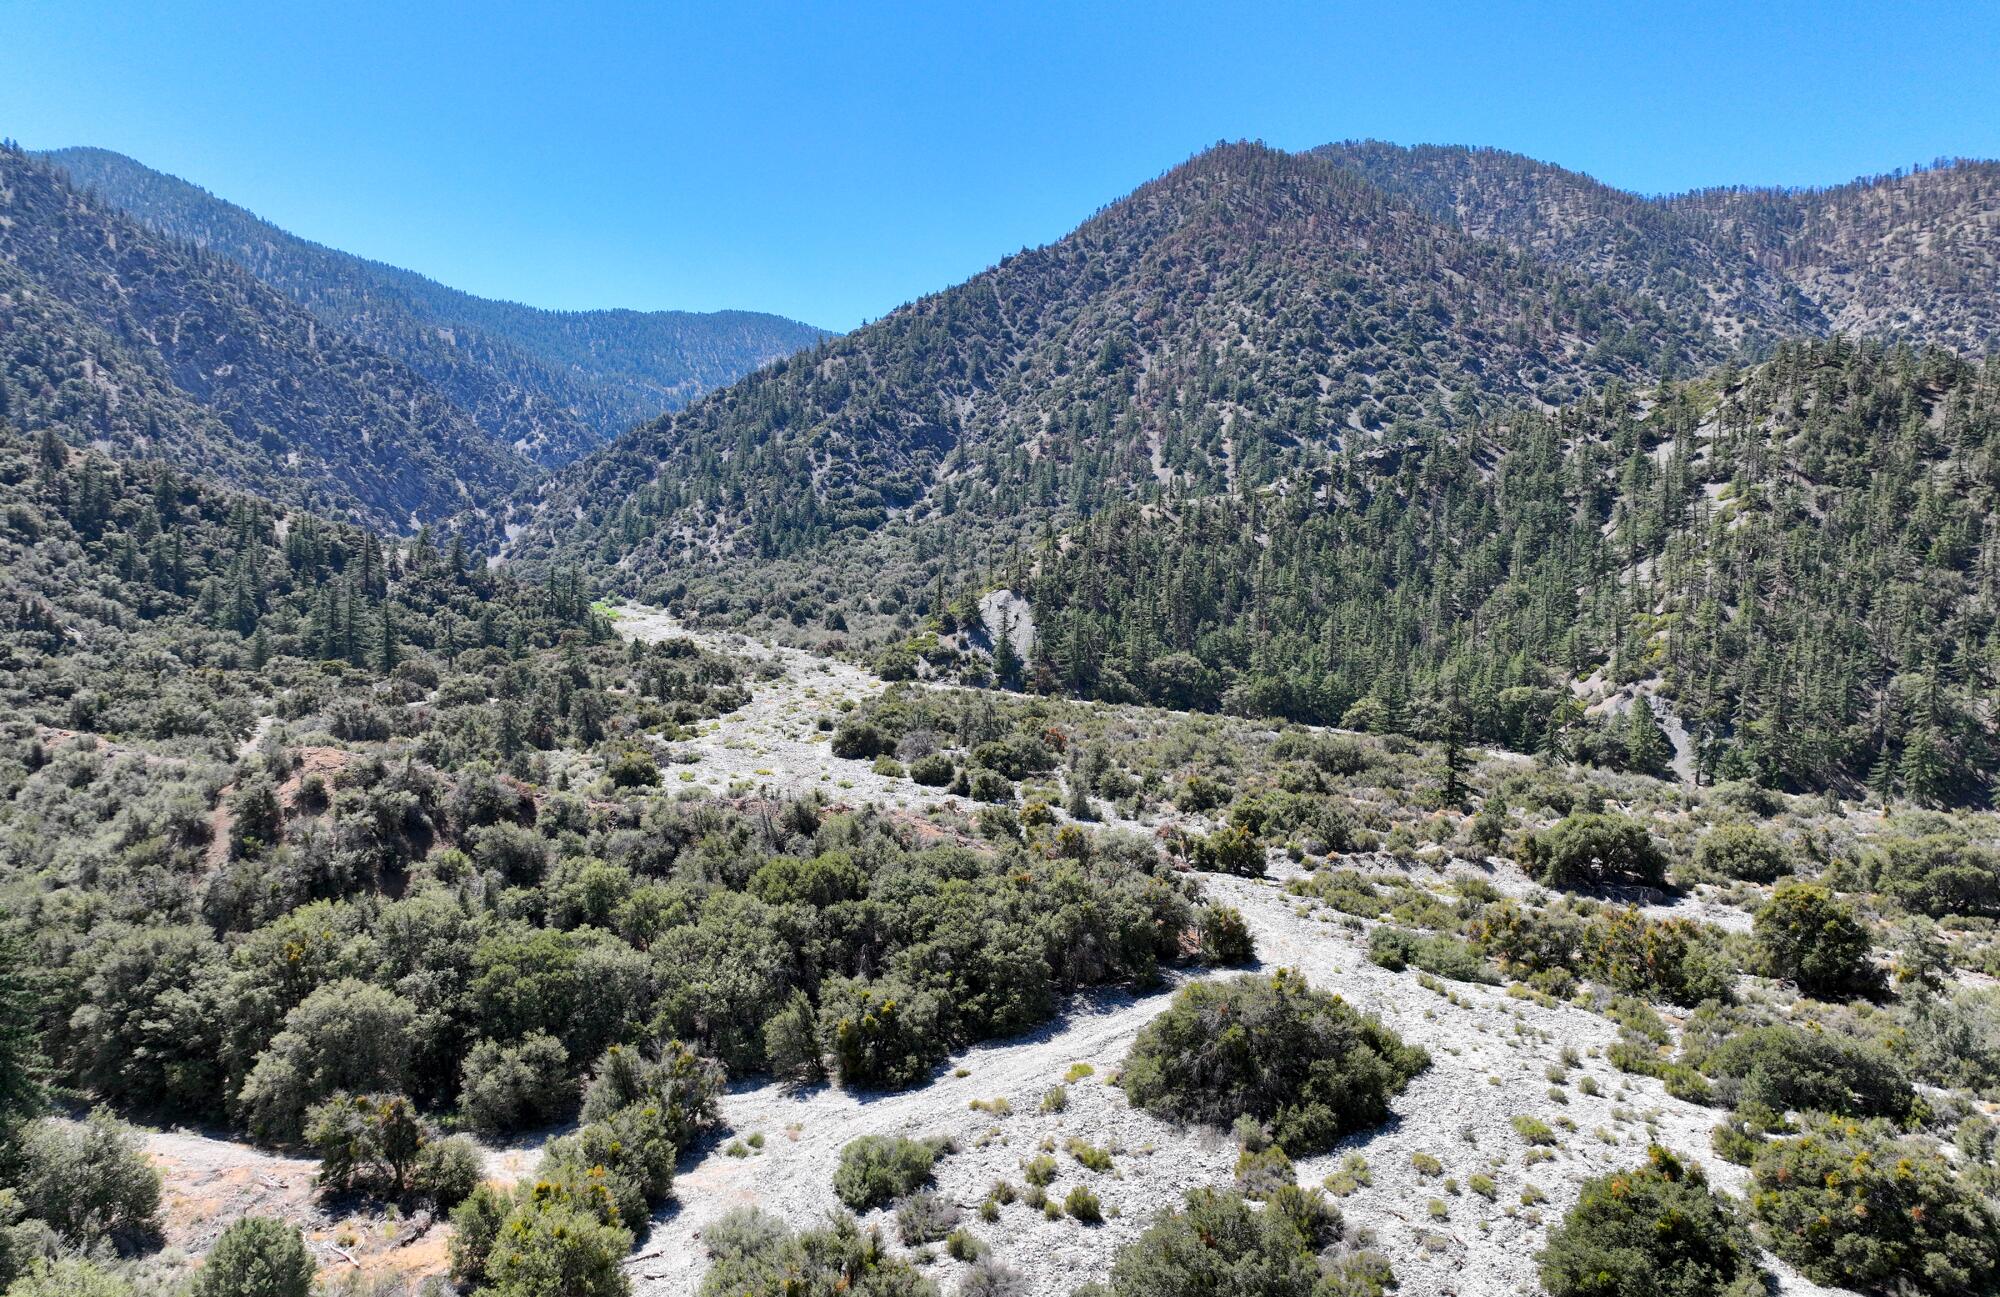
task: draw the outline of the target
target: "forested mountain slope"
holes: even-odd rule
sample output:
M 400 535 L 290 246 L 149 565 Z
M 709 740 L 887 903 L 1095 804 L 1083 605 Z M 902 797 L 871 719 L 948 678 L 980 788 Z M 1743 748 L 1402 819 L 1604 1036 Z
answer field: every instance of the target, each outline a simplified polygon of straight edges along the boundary
M 1351 141 L 1313 149 L 1312 154 L 1356 171 L 1378 186 L 1472 236 L 1493 239 L 1659 303 L 1662 307 L 1710 319 L 1725 334 L 1754 349 L 1778 338 L 1825 331 L 1826 322 L 1818 306 L 1775 268 L 1767 268 L 1733 240 L 1715 238 L 1711 226 L 1695 214 L 1610 187 L 1588 176 L 1502 150 L 1448 146 L 1402 147 L 1375 141 Z
M 48 425 L 32 436 L 0 418 L 0 708 L 8 715 L 10 739 L 32 738 L 37 729 L 96 733 L 110 740 L 158 741 L 189 755 L 226 760 L 258 709 L 279 689 L 363 712 L 370 682 L 420 652 L 451 660 L 463 652 L 497 646 L 519 652 L 550 645 L 568 629 L 606 635 L 580 585 L 565 575 L 525 588 L 506 574 L 489 574 L 461 544 L 436 545 L 423 533 L 404 548 L 361 529 L 268 503 L 160 463 L 72 448 Z
M 1769 361 L 1654 387 L 1612 373 L 1557 407 L 1530 405 L 1523 374 L 1470 367 L 1519 334 L 1466 334 L 1460 319 L 1494 319 L 1507 295 L 1461 311 L 1431 343 L 1350 353 L 1358 282 L 1323 257 L 1378 261 L 1400 233 L 1506 265 L 1514 285 L 1568 283 L 1540 257 L 1453 234 L 1341 165 L 1242 147 L 1207 154 L 1054 244 L 638 433 L 557 486 L 522 551 L 601 562 L 609 579 L 693 610 L 813 627 L 890 654 L 895 671 L 991 670 L 1030 688 L 1436 735 L 1456 726 L 1479 740 L 1625 760 L 1621 738 L 1582 718 L 1583 705 L 1620 691 L 1654 696 L 1687 731 L 1684 757 L 1702 777 L 1747 777 L 1790 788 L 1873 785 L 1930 802 L 1984 799 L 1995 763 L 1992 630 L 2000 557 L 1994 536 L 1995 362 L 1843 339 L 1778 343 Z M 1738 310 L 1713 332 L 1675 333 L 1699 299 L 1719 301 L 1725 257 L 1697 258 L 1699 218 L 1534 172 L 1526 194 L 1558 190 L 1577 218 L 1567 256 L 1631 287 L 1593 300 L 1708 349 L 1793 327 L 1809 298 L 1772 290 L 1753 259 L 1730 268 Z M 1019 665 L 962 655 L 981 640 L 975 596 L 999 585 L 1027 595 L 1037 646 Z M 1391 284 L 1372 298 L 1403 336 L 1441 320 Z M 1684 236 L 1685 260 L 1626 258 L 1650 230 Z M 1644 370 L 1601 346 L 1572 357 L 1570 372 Z M 1977 321 L 1985 300 L 1970 277 L 1945 297 L 1954 320 Z M 1464 363 L 1452 401 L 1419 392 L 1448 356 Z M 1440 270 L 1440 280 L 1476 301 L 1475 279 Z M 1314 294 L 1336 280 L 1348 285 L 1338 307 Z M 1521 214 L 1481 226 L 1505 238 Z
M 579 547 L 651 576 L 697 554 L 797 554 L 847 529 L 872 530 L 893 517 L 1086 513 L 1109 501 L 1174 489 L 1201 492 L 1256 488 L 1324 462 L 1340 444 L 1407 421 L 1462 424 L 1500 401 L 1562 402 L 1605 375 L 1636 377 L 1718 363 L 1736 344 L 1708 320 L 1461 232 L 1330 161 L 1237 143 L 1215 147 L 1112 205 L 1059 242 L 1029 252 L 631 434 L 554 485 L 520 552 Z
M 1933 802 L 1982 798 L 1994 768 L 1995 613 L 2000 607 L 2000 362 L 1836 342 L 1785 345 L 1767 365 L 1669 389 L 1642 403 L 1615 392 L 1547 415 L 1513 414 L 1459 430 L 1428 429 L 1272 494 L 1106 510 L 1004 575 L 1029 595 L 1040 635 L 1028 682 L 1091 694 L 1441 736 L 1450 729 L 1520 749 L 1574 755 L 1591 741 L 1570 684 L 1654 685 L 1691 732 L 1697 773 L 1802 788 L 1861 784 Z
M 7 146 L 0 149 L 0 410 L 24 428 L 60 427 L 69 440 L 156 459 L 245 487 L 272 500 L 394 531 L 452 515 L 514 490 L 529 475 L 526 462 L 492 439 L 413 370 L 337 332 L 228 261 L 152 233 L 119 212 L 73 189 L 47 164 Z
M 187 182 L 100 148 L 70 148 L 47 155 L 75 181 L 153 229 L 226 257 L 313 312 L 321 320 L 402 361 L 436 385 L 494 437 L 545 465 L 564 464 L 630 427 L 820 340 L 823 331 L 781 317 L 748 311 L 547 311 L 459 292 L 417 274 L 301 239 Z
M 1990 353 L 2000 338 L 2000 161 L 1956 160 L 1918 171 L 1878 176 L 1816 191 L 1739 188 L 1700 191 L 1663 200 L 1669 209 L 1712 222 L 1713 240 L 1735 242 L 1765 265 L 1783 274 L 1817 305 L 1832 331 L 1921 338 L 1974 356 Z
M 1807 333 L 1863 335 L 1938 344 L 1971 356 L 1987 354 L 2000 334 L 2000 163 L 1960 160 L 1821 189 L 1719 188 L 1651 199 L 1612 188 L 1586 176 L 1502 150 L 1451 146 L 1404 147 L 1363 140 L 1313 150 L 1474 236 L 1490 237 L 1667 304 L 1706 313 L 1751 344 Z

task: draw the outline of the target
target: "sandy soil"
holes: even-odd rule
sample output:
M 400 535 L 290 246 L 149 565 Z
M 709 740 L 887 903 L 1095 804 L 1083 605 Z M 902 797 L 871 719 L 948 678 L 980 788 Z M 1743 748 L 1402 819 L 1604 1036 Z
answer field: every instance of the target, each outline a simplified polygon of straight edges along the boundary
M 1459 1004 L 1366 961 L 1364 937 L 1329 911 L 1285 894 L 1282 876 L 1261 880 L 1207 877 L 1210 894 L 1240 908 L 1254 931 L 1263 965 L 1296 967 L 1431 1051 L 1434 1065 L 1395 1102 L 1393 1121 L 1297 1166 L 1302 1183 L 1318 1183 L 1351 1152 L 1366 1157 L 1374 1182 L 1339 1204 L 1351 1225 L 1367 1228 L 1393 1260 L 1406 1293 L 1474 1295 L 1536 1292 L 1533 1255 L 1587 1178 L 1638 1160 L 1652 1138 L 1708 1164 L 1719 1186 L 1740 1191 L 1741 1172 L 1708 1154 L 1715 1112 L 1668 1098 L 1656 1081 L 1624 1076 L 1592 1054 L 1616 1038 L 1612 1024 L 1586 1010 L 1511 999 L 1499 988 L 1453 985 Z M 722 1104 L 727 1133 L 694 1158 L 632 1265 L 637 1292 L 662 1296 L 693 1291 L 703 1269 L 700 1231 L 732 1208 L 756 1205 L 798 1224 L 838 1207 L 830 1185 L 841 1146 L 869 1132 L 951 1137 L 961 1148 L 938 1166 L 937 1188 L 1038 1297 L 1055 1297 L 1107 1272 L 1114 1251 L 1193 1186 L 1229 1182 L 1237 1150 L 1219 1131 L 1183 1130 L 1131 1109 L 1109 1081 L 1140 1029 L 1167 1004 L 1171 987 L 1144 996 L 1098 995 L 1080 999 L 1060 1022 L 1029 1036 L 974 1048 L 954 1058 L 933 1085 L 903 1094 L 858 1096 L 827 1088 L 798 1093 L 774 1086 L 738 1089 Z M 977 1221 L 976 1208 L 996 1178 L 1022 1184 L 1020 1164 L 1051 1141 L 1059 1151 L 1071 1138 L 1117 1150 L 1112 1171 L 1094 1174 L 1060 1151 L 1053 1197 L 1082 1182 L 1099 1194 L 1109 1219 L 1098 1227 L 1048 1220 L 1022 1204 L 1009 1205 L 995 1225 Z M 1510 1125 L 1521 1114 L 1575 1122 L 1549 1161 L 1524 1166 L 1528 1146 Z M 1070 1106 L 1058 1115 L 1038 1112 L 1041 1097 L 1078 1061 L 1094 1065 L 1094 1077 L 1068 1086 Z M 1583 1057 L 1557 1103 L 1544 1071 L 1566 1043 Z M 950 1291 L 963 1266 L 940 1254 L 927 1268 Z M 1490 1203 L 1463 1188 L 1480 1171 L 1492 1177 L 1499 1192 Z M 762 1133 L 763 1150 L 732 1157 L 729 1143 Z M 1426 1178 L 1411 1163 L 1418 1152 L 1438 1158 L 1444 1171 Z M 1012 1114 L 996 1117 L 969 1104 L 1006 1098 Z M 1780 1290 L 1801 1295 L 1824 1291 L 1786 1274 Z M 1530 1184 L 1548 1196 L 1534 1211 L 1519 1205 Z M 1574 1083 L 1588 1074 L 1601 1094 L 1585 1096 Z M 870 1214 L 893 1237 L 891 1212 Z M 1433 1220 L 1430 1200 L 1443 1201 L 1447 1216 Z

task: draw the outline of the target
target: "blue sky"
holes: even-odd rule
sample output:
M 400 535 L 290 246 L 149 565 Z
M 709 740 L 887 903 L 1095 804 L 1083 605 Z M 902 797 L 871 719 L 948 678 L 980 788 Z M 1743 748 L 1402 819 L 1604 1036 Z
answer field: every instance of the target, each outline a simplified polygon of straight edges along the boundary
M 1824 184 L 1946 155 L 2000 156 L 2000 6 L 1992 3 L 1485 4 L 1015 4 L 508 3 L 0 0 L 0 132 L 34 148 L 96 143 L 192 180 L 304 236 L 418 270 L 471 291 L 544 305 L 767 309 L 841 329 L 977 272 L 1008 252 L 1057 237 L 1097 208 L 1219 138 L 1253 138 L 1291 149 L 1349 137 L 1504 146 L 1646 192 L 1722 183 Z

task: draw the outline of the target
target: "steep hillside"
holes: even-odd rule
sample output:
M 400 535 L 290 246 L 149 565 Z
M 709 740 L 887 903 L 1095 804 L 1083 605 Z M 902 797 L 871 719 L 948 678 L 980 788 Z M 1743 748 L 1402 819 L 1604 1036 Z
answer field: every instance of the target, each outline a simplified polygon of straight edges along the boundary
M 458 542 L 441 548 L 423 533 L 406 545 L 202 479 L 167 464 L 68 446 L 49 424 L 31 435 L 0 417 L 0 703 L 12 737 L 33 726 L 96 734 L 108 741 L 158 741 L 183 756 L 223 760 L 236 751 L 256 709 L 278 691 L 365 700 L 370 679 L 388 673 L 407 656 L 430 651 L 446 659 L 487 646 L 542 647 L 569 630 L 605 635 L 583 589 L 569 578 L 522 587 L 506 573 L 489 573 Z M 298 659 L 286 669 L 268 664 L 279 655 Z
M 1519 747 L 1575 742 L 1618 760 L 1618 742 L 1568 735 L 1570 695 L 1656 694 L 1686 730 L 1679 760 L 1696 773 L 1811 788 L 1869 780 L 1934 802 L 1984 798 L 1994 761 L 1990 688 L 1993 373 L 1948 352 L 1774 340 L 1837 327 L 1777 259 L 1716 240 L 1717 220 L 1504 154 L 1344 145 L 1299 158 L 1243 144 L 1210 151 L 1102 212 L 1073 234 L 635 433 L 553 484 L 514 555 L 598 562 L 607 580 L 684 608 L 882 650 L 895 670 L 990 672 L 1037 689 L 1436 734 L 1447 724 Z M 976 596 L 1002 584 L 1026 596 L 1038 632 L 1029 662 L 992 661 Z M 1938 287 L 1928 317 L 1962 342 L 1997 296 L 1971 272 Z M 1955 266 L 1975 257 L 1977 225 L 1961 201 L 1930 207 Z M 1746 347 L 1776 358 L 1745 373 L 1726 367 Z
M 1654 301 L 1664 308 L 1708 318 L 1720 332 L 1754 350 L 1782 337 L 1826 331 L 1819 308 L 1778 270 L 1768 269 L 1733 241 L 1713 239 L 1710 224 L 1680 210 L 1609 186 L 1588 176 L 1502 150 L 1448 146 L 1399 147 L 1373 140 L 1323 146 L 1312 153 L 1360 173 L 1373 183 L 1475 237 L 1490 238 Z
M 1026 681 L 1079 693 L 1435 735 L 1451 729 L 1516 748 L 1626 762 L 1622 733 L 1605 750 L 1577 706 L 1633 686 L 1657 695 L 1690 731 L 1691 773 L 1799 788 L 1872 785 L 1931 803 L 1983 799 L 1999 760 L 1992 711 L 1999 585 L 2000 363 L 1831 342 L 1783 347 L 1770 363 L 1633 402 L 1615 394 L 1546 416 L 1517 414 L 1458 432 L 1431 430 L 1269 497 L 1107 511 L 1003 575 L 1029 597 L 1038 634 Z
M 14 149 L 0 150 L 0 405 L 24 428 L 59 427 L 70 441 L 155 458 L 257 491 L 270 499 L 397 531 L 483 504 L 520 486 L 527 464 L 484 432 L 410 368 L 332 330 L 231 263 L 161 237 L 69 186 L 53 168 Z
M 821 339 L 822 331 L 784 318 L 752 312 L 545 311 L 459 292 L 419 275 L 301 239 L 195 186 L 106 150 L 73 147 L 48 154 L 74 181 L 154 229 L 234 261 L 329 324 L 406 363 L 452 399 L 494 437 L 545 465 L 566 463 L 624 430 Z
M 1973 357 L 1989 353 L 2000 336 L 2000 162 L 1957 161 L 1823 189 L 1725 188 L 1652 199 L 1612 188 L 1587 176 L 1501 150 L 1443 146 L 1402 147 L 1366 140 L 1312 150 L 1470 234 L 1494 239 L 1678 309 L 1700 312 L 1755 349 L 1781 337 L 1838 333 L 1941 345 Z
M 570 546 L 604 555 L 644 578 L 704 555 L 799 553 L 839 533 L 956 514 L 992 521 L 1087 513 L 1111 500 L 1261 487 L 1293 472 L 1323 467 L 1338 447 L 1420 419 L 1456 426 L 1499 401 L 1562 402 L 1608 374 L 1635 377 L 1718 362 L 1735 346 L 1707 321 L 1460 232 L 1329 161 L 1237 143 L 1208 151 L 1101 212 L 1073 233 L 748 380 L 633 434 L 557 483 L 519 548 L 526 555 Z
M 1739 188 L 1700 191 L 1663 200 L 1669 210 L 1709 222 L 1714 243 L 1737 246 L 1791 281 L 1818 308 L 1832 331 L 1880 336 L 1905 336 L 1947 346 L 1969 355 L 1988 355 L 2000 341 L 2000 162 L 1959 160 L 1920 170 L 1864 179 L 1819 191 Z

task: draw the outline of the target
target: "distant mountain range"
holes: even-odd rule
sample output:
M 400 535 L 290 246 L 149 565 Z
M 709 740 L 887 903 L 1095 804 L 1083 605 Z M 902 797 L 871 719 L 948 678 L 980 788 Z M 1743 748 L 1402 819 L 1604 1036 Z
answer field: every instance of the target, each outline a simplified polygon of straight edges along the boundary
M 44 155 L 72 180 L 152 229 L 232 260 L 333 327 L 407 365 L 467 413 L 488 435 L 544 466 L 567 462 L 628 428 L 817 341 L 825 331 L 775 315 L 741 311 L 706 313 L 618 310 L 558 312 L 476 297 L 416 274 L 301 239 L 185 181 L 103 149 L 69 148 Z
M 165 463 L 293 505 L 390 532 L 445 518 L 506 496 L 529 480 L 533 468 L 409 366 L 330 327 L 229 260 L 147 229 L 120 211 L 71 187 L 54 166 L 15 150 L 0 148 L 0 414 L 33 433 L 52 428 L 72 444 Z

